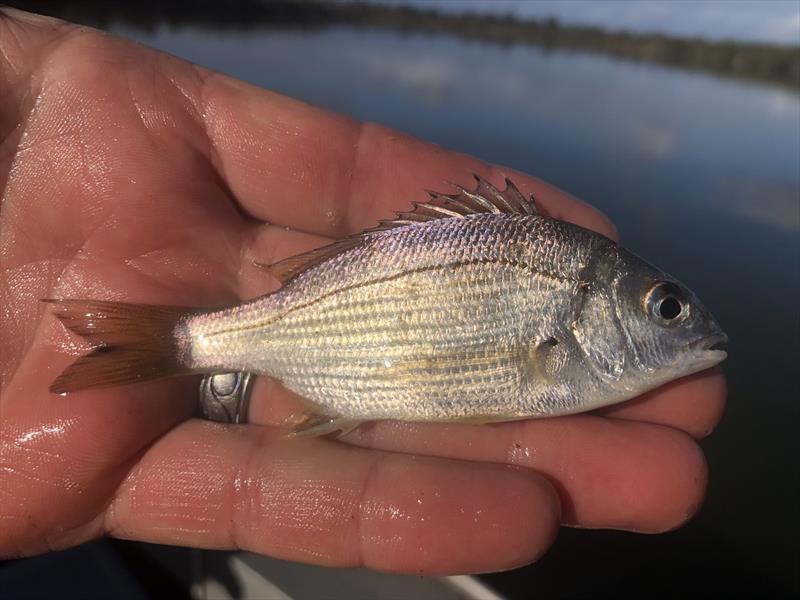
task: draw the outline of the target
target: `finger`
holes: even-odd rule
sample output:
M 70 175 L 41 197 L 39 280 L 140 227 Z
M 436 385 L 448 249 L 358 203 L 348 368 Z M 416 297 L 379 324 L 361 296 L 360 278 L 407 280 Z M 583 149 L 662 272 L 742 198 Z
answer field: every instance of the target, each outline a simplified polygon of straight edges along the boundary
M 611 418 L 655 423 L 672 427 L 685 431 L 697 439 L 701 439 L 709 435 L 719 422 L 723 414 L 726 402 L 726 382 L 721 369 L 715 368 L 670 383 L 628 402 L 602 409 L 597 413 Z
M 155 542 L 214 548 L 241 548 L 282 558 L 336 566 L 366 566 L 382 570 L 424 574 L 445 574 L 505 569 L 535 560 L 551 542 L 556 532 L 559 513 L 558 499 L 547 481 L 528 472 L 500 466 L 391 454 L 360 449 L 322 439 L 286 441 L 270 428 L 223 426 L 200 421 L 188 421 L 155 444 L 122 485 L 106 516 L 107 531 L 114 536 Z
M 244 209 L 261 220 L 334 237 L 357 231 L 394 211 L 408 207 L 412 200 L 423 200 L 425 187 L 440 188 L 446 180 L 470 185 L 469 175 L 474 171 L 501 185 L 504 172 L 468 156 L 457 154 L 375 125 L 365 124 L 200 68 L 166 55 L 156 59 L 153 50 L 116 40 L 115 51 L 125 55 L 131 95 L 144 95 L 145 107 L 150 104 L 146 88 L 142 88 L 140 78 L 153 83 L 153 66 L 169 85 L 166 94 L 181 94 L 188 102 L 185 113 L 201 124 L 209 139 L 212 157 Z M 605 217 L 574 198 L 534 178 L 515 174 L 515 181 L 525 193 L 534 192 L 548 213 L 614 235 L 613 228 Z M 16 12 L 8 23 L 21 30 L 13 38 L 52 38 L 58 29 L 47 19 Z M 208 154 L 208 143 L 196 140 L 193 127 L 182 123 L 183 132 L 193 131 L 188 142 L 203 155 Z M 73 27 L 55 21 L 66 32 Z M 17 68 L 5 54 L 11 72 Z M 187 115 L 170 115 L 183 121 Z M 91 30 L 83 28 L 84 35 L 92 35 Z
M 258 219 L 322 235 L 337 237 L 360 230 L 395 211 L 408 208 L 412 200 L 425 201 L 425 188 L 440 190 L 446 180 L 472 186 L 471 173 L 481 174 L 502 187 L 505 170 L 489 166 L 474 158 L 448 151 L 377 125 L 361 123 L 255 87 L 233 79 L 204 71 L 201 114 L 226 181 L 243 208 Z M 548 214 L 592 228 L 612 236 L 616 234 L 609 221 L 594 209 L 542 181 L 517 173 L 509 173 L 524 193 L 534 193 Z
M 30 73 L 40 62 L 41 49 L 57 35 L 60 22 L 55 20 L 0 6 L 0 91 L 0 161 L 0 171 L 4 188 L 9 169 L 16 154 L 15 150 L 23 134 L 25 128 L 19 126 L 24 116 L 30 114 L 38 94 L 35 90 L 35 84 L 30 81 Z M 47 28 L 35 26 L 43 23 Z M 36 20 L 28 22 L 32 18 Z
M 101 534 L 97 517 L 104 510 L 132 462 L 146 445 L 192 413 L 190 388 L 195 387 L 187 380 L 141 384 L 113 390 L 92 390 L 64 397 L 39 390 L 52 382 L 52 372 L 59 372 L 47 363 L 39 362 L 35 376 L 25 376 L 29 365 L 24 362 L 19 373 L 3 391 L 0 408 L 0 557 L 23 556 L 75 546 Z
M 660 532 L 677 527 L 693 515 L 701 504 L 706 488 L 707 473 L 704 455 L 690 437 L 673 429 L 642 423 L 625 422 L 590 416 L 570 417 L 483 426 L 415 424 L 384 422 L 363 426 L 344 438 L 349 442 L 368 447 L 399 452 L 421 453 L 434 456 L 509 464 L 530 468 L 548 477 L 558 491 L 561 499 L 563 523 L 580 527 L 621 529 L 642 532 Z
M 61 20 L 16 9 L 11 7 L 3 6 L 0 10 L 0 46 L 3 50 L 0 54 L 0 80 L 3 85 L 3 90 L 19 98 L 26 93 L 30 95 L 30 89 L 14 89 L 29 77 L 32 70 L 39 66 L 43 50 L 64 32 L 70 25 Z
M 591 528 L 608 528 L 655 532 L 674 528 L 688 519 L 701 504 L 706 485 L 705 460 L 697 445 L 687 435 L 672 428 L 589 415 L 523 421 L 493 425 L 458 425 L 388 422 L 366 423 L 343 439 L 350 443 L 385 450 L 460 459 L 503 463 L 530 468 L 548 477 L 560 493 L 564 523 Z M 269 378 L 258 378 L 253 389 L 249 415 L 250 421 L 291 428 L 301 422 L 309 408 L 308 403 Z

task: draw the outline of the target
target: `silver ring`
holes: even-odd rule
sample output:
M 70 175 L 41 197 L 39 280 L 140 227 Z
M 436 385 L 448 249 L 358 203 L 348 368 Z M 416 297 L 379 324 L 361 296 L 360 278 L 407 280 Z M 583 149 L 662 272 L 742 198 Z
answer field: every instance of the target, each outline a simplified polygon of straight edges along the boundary
M 252 384 L 255 379 L 251 373 L 243 372 L 227 372 L 207 375 L 202 379 L 199 390 L 199 399 L 200 407 L 204 417 L 209 420 L 221 422 L 242 424 L 247 422 L 247 414 Z

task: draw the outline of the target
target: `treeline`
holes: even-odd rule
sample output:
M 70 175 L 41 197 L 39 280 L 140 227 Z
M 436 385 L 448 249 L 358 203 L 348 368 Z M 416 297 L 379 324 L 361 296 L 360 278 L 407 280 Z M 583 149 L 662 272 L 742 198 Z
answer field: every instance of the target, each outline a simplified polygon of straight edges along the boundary
M 340 24 L 414 32 L 444 33 L 507 44 L 523 43 L 550 48 L 567 48 L 598 52 L 624 58 L 716 72 L 720 74 L 760 79 L 800 88 L 800 45 L 790 47 L 764 44 L 708 41 L 700 38 L 688 39 L 661 35 L 606 31 L 595 27 L 564 26 L 553 20 L 525 20 L 510 16 L 442 13 L 435 10 L 351 2 L 275 0 L 271 1 L 245 0 L 180 0 L 169 2 L 141 0 L 134 3 L 70 0 L 55 3 L 42 0 L 31 0 L 9 3 L 23 9 L 59 17 L 75 22 L 102 27 L 117 23 L 148 30 L 164 24 L 176 27 L 190 25 L 217 29 L 251 29 L 267 27 L 292 27 L 317 28 Z

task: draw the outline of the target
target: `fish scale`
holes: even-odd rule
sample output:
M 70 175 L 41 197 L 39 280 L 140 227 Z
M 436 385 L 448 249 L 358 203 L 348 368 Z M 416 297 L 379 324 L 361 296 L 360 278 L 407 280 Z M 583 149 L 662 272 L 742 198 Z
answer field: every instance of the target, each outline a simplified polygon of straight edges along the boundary
M 373 337 L 379 340 L 393 333 L 400 335 L 420 335 L 419 328 L 426 328 L 436 322 L 441 320 L 440 311 L 434 308 L 424 312 L 398 315 L 396 307 L 399 299 L 395 297 L 378 297 L 366 302 L 359 302 L 356 307 L 339 306 L 329 310 L 322 310 L 324 316 L 300 315 L 294 320 L 284 319 L 274 327 L 268 342 L 273 345 L 283 342 L 293 345 L 297 336 L 307 336 L 324 328 L 327 334 L 324 340 L 310 340 L 311 343 L 319 343 L 328 346 L 335 346 L 340 337 L 354 334 L 363 335 L 364 342 Z M 487 312 L 484 300 L 492 282 L 484 282 L 478 289 L 462 294 L 453 301 L 454 305 L 475 306 L 475 316 Z M 456 322 L 449 332 L 448 339 L 454 340 L 465 334 L 464 329 L 487 328 L 491 327 L 491 322 L 462 323 Z M 515 308 L 510 299 L 498 299 L 492 296 L 489 301 L 494 312 L 514 313 Z M 437 294 L 425 300 L 437 307 L 447 294 Z M 396 323 L 386 323 L 394 317 L 402 318 L 403 328 L 397 330 Z M 349 317 L 353 314 L 363 313 L 365 319 L 360 321 Z M 505 291 L 504 287 L 497 286 L 497 289 Z M 515 316 L 507 313 L 507 317 Z
M 368 247 L 350 250 L 330 262 L 309 269 L 283 289 L 238 312 L 236 328 L 228 330 L 225 314 L 203 315 L 187 321 L 194 367 L 255 371 L 279 378 L 286 387 L 306 397 L 321 399 L 324 409 L 345 417 L 399 418 L 408 413 L 409 403 L 422 403 L 415 415 L 428 419 L 445 418 L 461 411 L 460 404 L 486 403 L 486 414 L 511 414 L 525 389 L 518 384 L 527 373 L 526 348 L 536 339 L 529 332 L 547 328 L 573 306 L 573 290 L 585 261 L 571 249 L 572 239 L 560 233 L 570 225 L 534 215 L 476 215 L 429 224 L 415 224 L 375 235 Z M 562 253 L 572 255 L 564 260 L 539 230 L 564 237 Z M 581 244 L 583 253 L 592 252 L 592 244 Z M 499 389 L 506 401 L 497 403 Z

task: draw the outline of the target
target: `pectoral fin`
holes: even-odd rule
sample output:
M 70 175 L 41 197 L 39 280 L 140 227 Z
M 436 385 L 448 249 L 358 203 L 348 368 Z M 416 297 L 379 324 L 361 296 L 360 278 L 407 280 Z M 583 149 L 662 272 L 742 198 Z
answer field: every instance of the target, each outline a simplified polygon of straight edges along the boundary
M 528 354 L 528 359 L 529 371 L 535 380 L 544 383 L 548 383 L 552 382 L 563 361 L 563 349 L 559 347 L 559 343 L 556 338 L 550 337 L 530 346 Z

